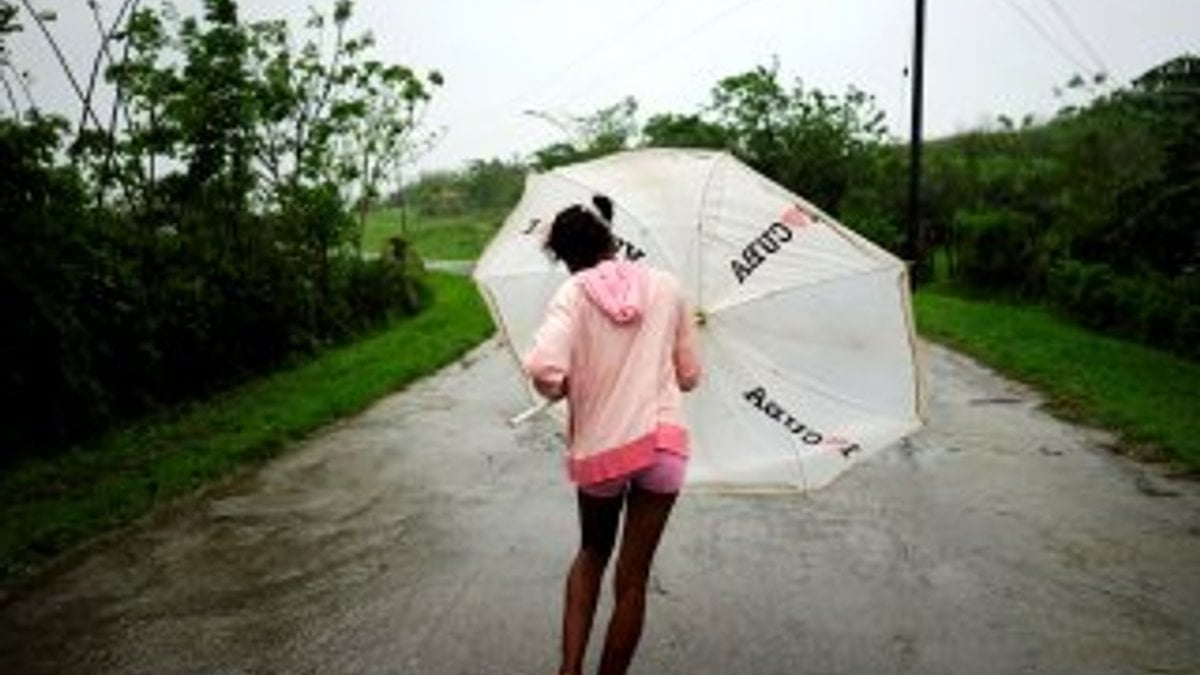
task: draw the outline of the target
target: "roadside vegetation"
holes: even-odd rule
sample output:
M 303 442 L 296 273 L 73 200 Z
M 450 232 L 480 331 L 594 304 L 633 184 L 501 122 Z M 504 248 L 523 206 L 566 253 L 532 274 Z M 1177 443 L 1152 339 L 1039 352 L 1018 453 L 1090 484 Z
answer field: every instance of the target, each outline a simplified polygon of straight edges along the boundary
M 0 587 L 15 583 L 41 562 L 97 534 L 125 524 L 153 509 L 189 493 L 244 466 L 264 461 L 295 441 L 341 417 L 355 413 L 381 397 L 457 359 L 493 332 L 491 321 L 472 283 L 464 278 L 432 274 L 425 280 L 427 310 L 376 329 L 353 343 L 324 350 L 310 360 L 250 382 L 216 396 L 146 418 L 52 457 L 28 460 L 0 475 Z
M 8 41 L 17 31 L 43 36 L 57 55 L 56 12 L 0 1 L 0 338 L 0 580 L 18 578 L 31 566 L 278 449 L 293 440 L 456 358 L 492 330 L 468 282 L 422 275 L 405 245 L 391 245 L 388 256 L 362 256 L 362 234 L 368 213 L 397 183 L 399 166 L 430 141 L 418 122 L 443 78 L 375 59 L 373 37 L 352 31 L 353 2 L 333 0 L 297 30 L 282 20 L 244 21 L 234 0 L 202 0 L 193 16 L 173 6 L 132 1 L 79 3 L 61 11 L 88 14 L 98 42 L 89 72 L 77 72 L 64 57 L 58 63 L 79 104 L 76 112 L 40 109 L 25 78 L 28 65 Z
M 363 234 L 363 250 L 378 251 L 390 237 L 399 236 L 410 242 L 420 256 L 426 259 L 463 260 L 476 258 L 520 198 L 526 176 L 531 167 L 521 161 L 474 160 L 462 169 L 426 173 L 416 181 L 390 195 L 385 204 L 370 213 Z
M 182 16 L 175 7 L 133 3 L 81 3 L 71 11 L 91 12 L 99 33 L 91 79 L 61 64 L 78 97 L 80 112 L 73 120 L 41 111 L 23 91 L 19 58 L 7 44 L 9 34 L 42 30 L 54 47 L 53 14 L 0 1 L 0 48 L 7 105 L 0 117 L 0 321 L 0 469 L 26 458 L 50 456 L 140 415 L 212 395 L 419 310 L 419 283 L 406 255 L 363 259 L 359 245 L 363 222 L 377 196 L 392 188 L 396 163 L 424 138 L 416 123 L 442 77 L 372 59 L 372 38 L 351 33 L 352 4 L 337 0 L 329 13 L 315 11 L 299 37 L 282 21 L 243 22 L 234 0 L 204 0 L 199 16 Z M 111 96 L 111 105 L 99 105 L 101 89 Z
M 386 251 L 389 242 L 396 237 L 401 237 L 412 245 L 416 254 L 427 260 L 472 260 L 478 257 L 483 248 L 499 228 L 506 213 L 500 210 L 491 210 L 455 215 L 428 215 L 403 211 L 402 207 L 386 207 L 372 211 L 366 222 L 363 235 L 363 251 Z
M 917 292 L 914 302 L 918 328 L 922 335 L 970 355 L 1006 374 L 1031 385 L 1047 396 L 1051 408 L 1064 417 L 1115 431 L 1119 436 L 1117 450 L 1144 459 L 1160 459 L 1171 455 L 1195 470 L 1200 470 L 1200 363 L 1159 350 L 1085 329 L 1063 318 L 1051 308 L 957 295 L 944 290 L 928 289 Z

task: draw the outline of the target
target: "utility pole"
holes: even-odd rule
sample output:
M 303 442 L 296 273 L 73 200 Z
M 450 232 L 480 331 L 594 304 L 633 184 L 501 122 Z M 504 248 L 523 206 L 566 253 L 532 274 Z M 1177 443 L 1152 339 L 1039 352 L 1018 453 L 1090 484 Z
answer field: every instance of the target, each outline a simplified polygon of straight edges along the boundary
M 910 165 L 908 199 L 908 217 L 905 253 L 912 270 L 912 281 L 914 285 L 926 275 L 922 229 L 920 219 L 920 194 L 921 172 L 924 51 L 925 16 L 926 0 L 915 0 L 915 7 L 912 103 L 910 146 Z

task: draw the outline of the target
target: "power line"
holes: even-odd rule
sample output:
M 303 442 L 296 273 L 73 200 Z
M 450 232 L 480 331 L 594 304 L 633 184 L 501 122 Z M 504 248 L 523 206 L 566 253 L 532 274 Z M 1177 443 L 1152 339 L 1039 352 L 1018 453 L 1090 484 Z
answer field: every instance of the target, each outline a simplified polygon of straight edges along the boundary
M 14 92 L 7 78 L 1 70 L 0 73 L 0 81 L 3 85 L 7 98 L 10 107 L 14 118 L 19 118 L 21 114 L 20 108 L 15 96 Z
M 565 96 L 587 87 L 618 78 L 633 68 L 644 65 L 660 58 L 686 43 L 688 39 L 709 28 L 718 21 L 731 15 L 760 0 L 742 0 L 719 11 L 701 23 L 673 39 L 661 41 L 653 53 L 642 54 L 619 67 L 615 70 L 574 84 L 560 93 Z M 542 79 L 538 86 L 518 96 L 512 97 L 503 104 L 492 108 L 493 114 L 481 117 L 490 121 L 505 108 L 519 102 L 534 90 L 542 88 L 553 80 L 568 72 L 573 65 L 583 61 L 590 51 L 602 44 L 598 42 L 595 46 L 583 51 L 566 67 L 561 68 L 550 77 Z M 651 14 L 678 0 L 664 0 L 625 24 L 627 26 L 638 23 Z M 490 130 L 477 129 L 475 133 L 468 134 L 463 137 L 472 141 L 482 136 Z M 606 39 L 603 43 L 611 42 Z
M 1107 73 L 1108 69 L 1103 60 L 1095 49 L 1090 41 L 1084 36 L 1070 16 L 1062 7 L 1057 0 L 1047 0 L 1052 9 L 1075 39 L 1084 49 L 1101 72 Z
M 532 93 L 543 89 L 570 73 L 580 64 L 592 57 L 595 53 L 612 44 L 611 34 L 607 34 L 576 54 L 572 59 L 549 75 L 540 79 L 521 93 L 508 99 L 492 109 L 498 112 L 526 98 Z M 679 0 L 662 0 L 637 15 L 621 25 L 613 33 L 621 34 L 643 22 L 652 15 L 672 4 Z
M 763 0 L 743 0 L 731 5 L 711 16 L 706 20 L 690 29 L 681 35 L 670 40 L 665 46 L 661 45 L 652 52 L 642 54 L 627 62 L 614 71 L 577 84 L 565 92 L 570 93 L 607 81 L 615 80 L 630 70 L 657 60 L 677 49 L 691 38 L 710 28 L 719 21 L 728 17 L 754 3 Z
M 11 72 L 13 79 L 17 84 L 25 99 L 28 109 L 33 110 L 37 110 L 38 106 L 31 89 L 29 80 L 30 76 L 28 71 L 20 72 L 6 54 L 0 60 L 0 70 L 6 68 Z
M 539 81 L 533 89 L 540 89 L 568 74 L 577 66 L 588 59 L 597 51 L 612 44 L 613 40 L 610 35 L 606 35 L 580 52 L 565 65 L 561 67 L 553 73 Z M 642 23 L 652 15 L 679 0 L 662 0 L 635 16 L 629 21 L 621 25 L 614 33 L 621 34 Z M 515 98 L 510 104 L 524 97 L 528 92 Z
M 580 64 L 586 61 L 598 51 L 612 44 L 612 34 L 622 34 L 642 23 L 654 14 L 679 1 L 677 0 L 661 0 L 645 10 L 633 16 L 630 20 L 623 23 L 615 30 L 610 30 L 603 37 L 577 53 L 568 62 L 547 76 L 539 79 L 520 93 L 505 100 L 499 104 L 489 107 L 489 112 L 480 116 L 480 120 L 486 120 L 490 123 L 506 109 L 529 97 L 529 95 L 546 88 L 574 70 Z M 492 132 L 491 128 L 484 129 L 480 124 L 464 138 L 474 141 Z
M 1074 66 L 1082 74 L 1091 72 L 1092 68 L 1084 63 L 1062 46 L 1044 26 L 1040 23 L 1023 7 L 1014 0 L 1005 0 L 1005 2 L 1057 52 Z

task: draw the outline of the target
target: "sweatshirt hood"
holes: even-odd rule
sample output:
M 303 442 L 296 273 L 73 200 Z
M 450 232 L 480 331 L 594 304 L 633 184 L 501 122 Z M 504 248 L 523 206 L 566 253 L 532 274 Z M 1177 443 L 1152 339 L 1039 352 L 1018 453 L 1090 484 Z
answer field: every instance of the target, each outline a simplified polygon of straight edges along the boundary
M 628 324 L 636 321 L 644 314 L 646 300 L 647 278 L 647 270 L 642 266 L 626 260 L 606 260 L 580 274 L 581 283 L 588 298 L 617 324 Z

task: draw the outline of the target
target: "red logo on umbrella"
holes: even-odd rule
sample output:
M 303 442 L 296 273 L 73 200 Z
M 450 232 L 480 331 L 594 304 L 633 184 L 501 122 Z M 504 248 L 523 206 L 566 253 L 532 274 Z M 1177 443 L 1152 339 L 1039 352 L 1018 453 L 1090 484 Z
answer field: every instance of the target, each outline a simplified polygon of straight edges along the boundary
M 779 222 L 795 228 L 802 228 L 819 221 L 819 217 L 805 209 L 800 204 L 795 204 L 784 210 L 780 216 Z

